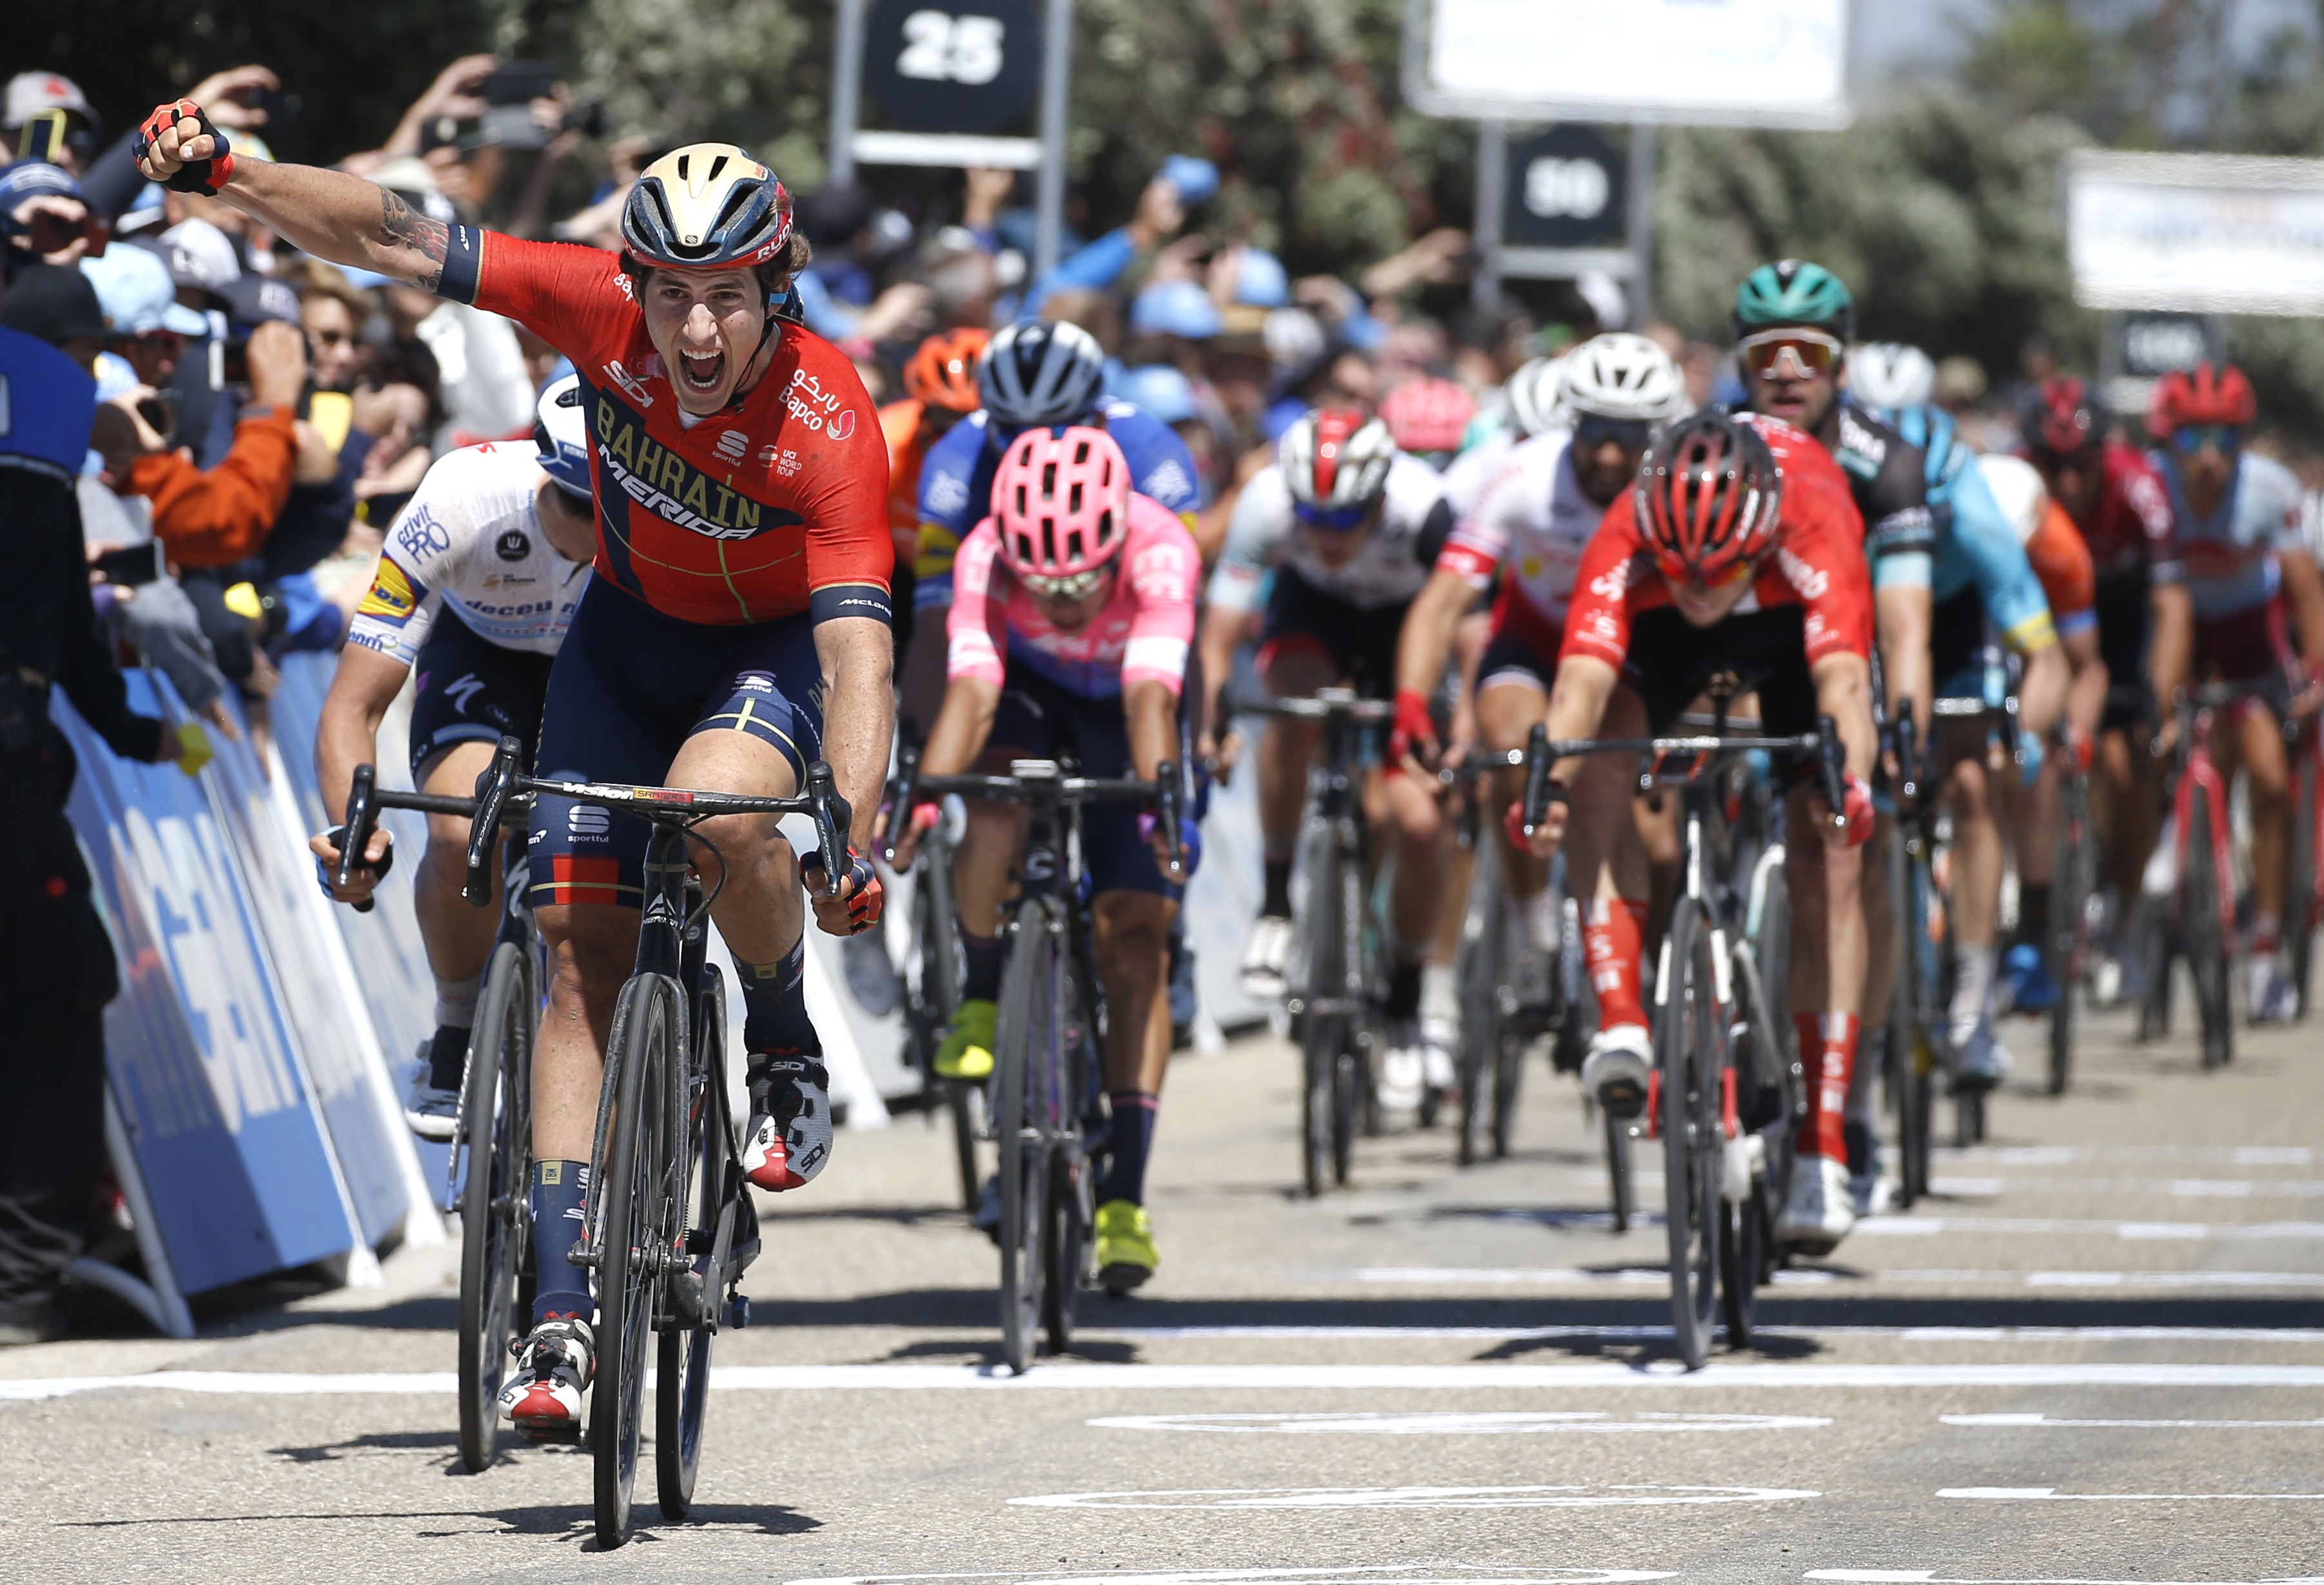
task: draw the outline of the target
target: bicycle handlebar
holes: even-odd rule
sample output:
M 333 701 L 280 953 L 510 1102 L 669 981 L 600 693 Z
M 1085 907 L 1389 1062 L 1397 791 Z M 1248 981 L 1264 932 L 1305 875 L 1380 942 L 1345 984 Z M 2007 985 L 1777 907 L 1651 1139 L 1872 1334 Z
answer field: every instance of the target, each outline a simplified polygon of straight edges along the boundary
M 334 884 L 341 889 L 351 883 L 359 855 L 367 852 L 369 837 L 376 828 L 378 811 L 390 808 L 466 816 L 472 815 L 475 800 L 450 796 L 378 788 L 374 765 L 359 763 L 354 769 L 343 825 L 346 835 L 333 875 Z M 374 900 L 368 898 L 353 906 L 364 914 L 373 911 Z
M 1314 697 L 1250 698 L 1223 698 L 1219 714 L 1223 721 L 1242 714 L 1272 715 L 1314 721 L 1342 719 L 1363 724 L 1381 723 L 1392 721 L 1396 713 L 1393 702 L 1361 698 L 1349 690 L 1333 688 L 1321 690 Z

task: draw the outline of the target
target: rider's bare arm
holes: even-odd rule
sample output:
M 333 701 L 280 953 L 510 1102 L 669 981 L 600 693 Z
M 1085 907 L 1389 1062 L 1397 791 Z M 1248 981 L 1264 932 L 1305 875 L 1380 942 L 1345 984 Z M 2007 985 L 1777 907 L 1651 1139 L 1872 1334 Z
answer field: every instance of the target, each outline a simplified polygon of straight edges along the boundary
M 2025 657 L 2024 673 L 2019 690 L 2020 730 L 2045 740 L 2064 712 L 2073 675 L 2063 647 L 2054 641 L 2034 650 Z
M 1407 612 L 1399 638 L 1397 666 L 1397 688 L 1433 696 L 1440 684 L 1462 616 L 1475 601 L 1475 591 L 1464 578 L 1441 568 L 1434 571 Z
M 893 660 L 892 631 L 887 623 L 869 617 L 843 617 L 819 622 L 813 630 L 824 679 L 824 756 L 832 767 L 837 791 L 850 801 L 853 816 L 850 840 L 859 852 L 871 852 L 873 823 L 888 769 L 894 728 Z
M 1854 776 L 1868 778 L 1877 750 L 1877 733 L 1870 705 L 1869 668 L 1866 659 L 1848 651 L 1827 655 L 1812 665 L 1811 672 L 1818 695 L 1819 714 L 1833 719 L 1846 750 L 1846 769 Z
M 361 178 L 315 167 L 238 158 L 217 198 L 261 221 L 304 252 L 337 263 L 369 269 L 431 291 L 439 284 L 450 241 L 448 226 L 418 213 L 399 196 Z M 187 161 L 209 158 L 216 143 L 189 118 L 162 132 L 141 163 L 142 173 L 155 181 L 168 178 Z
M 2191 596 L 2183 584 L 2155 584 L 2150 593 L 2152 614 L 2149 657 L 2150 677 L 2164 730 L 2172 730 L 2171 704 L 2176 693 L 2187 686 L 2191 663 L 2193 617 Z
M 1151 780 L 1161 762 L 1176 758 L 1177 733 L 1176 714 L 1177 696 L 1167 684 L 1148 678 L 1129 682 L 1124 690 L 1124 705 L 1127 731 L 1134 776 Z
M 921 769 L 924 774 L 938 777 L 963 774 L 971 769 L 983 751 L 996 716 L 1001 692 L 1000 686 L 980 677 L 965 677 L 949 683 L 936 722 L 923 751 Z
M 1618 677 L 1615 668 L 1594 656 L 1570 653 L 1559 662 L 1548 708 L 1546 732 L 1552 741 L 1567 741 L 1589 738 L 1596 733 Z M 1559 760 L 1551 772 L 1554 779 L 1570 786 L 1582 767 L 1580 759 Z
M 1877 642 L 1882 662 L 1886 706 L 1893 720 L 1900 699 L 1913 699 L 1918 741 L 1926 742 L 1933 684 L 1930 648 L 1932 595 L 1928 585 L 1894 585 L 1876 589 L 1875 601 Z
M 2295 619 L 2301 653 L 2312 669 L 2324 662 L 2324 574 L 2319 574 L 2316 561 L 2305 549 L 2285 549 L 2279 552 L 2282 587 Z
M 2086 742 L 2094 742 L 2103 717 L 2107 693 L 2111 682 L 2109 672 L 2101 654 L 2097 629 L 2092 625 L 2061 640 L 2072 671 L 2065 714 L 2073 731 Z
M 346 647 L 320 711 L 315 751 L 317 773 L 326 808 L 333 820 L 342 820 L 355 765 L 375 761 L 378 727 L 408 676 L 410 668 L 400 660 L 354 642 Z M 339 900 L 357 901 L 370 896 L 375 879 L 370 871 L 356 871 Z M 385 855 L 390 836 L 383 826 L 374 830 L 364 856 L 374 863 Z M 319 834 L 310 840 L 310 852 L 336 865 L 339 850 Z
M 1200 701 L 1199 728 L 1206 742 L 1213 742 L 1228 723 L 1219 719 L 1219 702 L 1224 685 L 1231 673 L 1235 652 L 1249 624 L 1250 613 L 1213 603 L 1204 606 L 1196 640 L 1204 696 Z

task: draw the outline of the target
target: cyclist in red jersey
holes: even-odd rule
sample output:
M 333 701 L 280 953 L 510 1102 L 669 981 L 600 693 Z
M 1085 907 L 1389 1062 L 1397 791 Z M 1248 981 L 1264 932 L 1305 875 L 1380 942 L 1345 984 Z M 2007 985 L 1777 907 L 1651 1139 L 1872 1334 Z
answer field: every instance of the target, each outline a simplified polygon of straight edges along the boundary
M 1855 1221 L 1842 1125 L 1868 959 L 1859 846 L 1873 826 L 1868 775 L 1877 744 L 1868 687 L 1874 610 L 1861 519 L 1837 465 L 1812 436 L 1772 417 L 1704 410 L 1668 424 L 1650 444 L 1634 488 L 1609 506 L 1578 568 L 1546 723 L 1553 741 L 1662 733 L 1719 673 L 1732 674 L 1757 693 L 1766 732 L 1814 732 L 1820 714 L 1834 718 L 1846 746 L 1846 804 L 1836 825 L 1809 787 L 1796 779 L 1788 798 L 1787 882 L 1794 915 L 1789 1000 L 1795 1013 L 1810 1108 L 1775 1237 L 1811 1254 L 1833 1249 Z M 1554 803 L 1532 845 L 1545 859 L 1571 834 L 1570 883 L 1594 917 L 1591 969 L 1602 1025 L 1647 1024 L 1639 995 L 1648 867 L 1629 812 L 1633 760 L 1598 754 L 1560 762 L 1551 772 Z M 1643 1105 L 1648 1072 L 1640 1058 L 1626 1102 Z M 1609 1077 L 1600 1096 L 1621 1095 Z
M 198 105 L 180 99 L 147 117 L 134 149 L 145 177 L 239 207 L 313 256 L 363 268 L 521 321 L 570 358 L 586 388 L 597 511 L 595 573 L 549 682 L 538 760 L 549 773 L 776 797 L 795 793 L 809 759 L 826 758 L 853 810 L 853 846 L 867 851 L 893 726 L 886 452 L 872 405 L 839 351 L 777 313 L 807 255 L 782 183 L 737 147 L 696 143 L 662 157 L 640 177 L 622 216 L 622 253 L 525 241 L 419 216 L 396 194 L 341 171 L 235 158 Z M 645 826 L 637 819 L 544 797 L 531 816 L 532 895 L 555 968 L 534 1064 L 535 1324 L 502 1396 L 503 1412 L 533 1436 L 570 1438 L 595 1359 L 587 1275 L 565 1259 L 581 1210 L 612 1007 L 635 954 Z M 827 1082 L 801 991 L 804 917 L 799 862 L 770 818 L 704 821 L 694 851 L 742 986 L 753 1113 L 743 1167 L 761 1188 L 795 1188 L 819 1172 L 832 1148 Z M 869 863 L 853 854 L 840 897 L 815 900 L 823 928 L 844 935 L 877 919 L 881 890 Z M 384 859 L 384 834 L 364 857 Z
M 2088 544 L 2093 567 L 2098 644 L 2111 685 L 2098 741 L 2091 795 L 2111 873 L 2125 906 L 2116 909 L 2116 941 L 2101 956 L 2093 977 L 2101 1001 L 2137 990 L 2121 978 L 2136 960 L 2124 926 L 2157 836 L 2163 764 L 2147 748 L 2153 730 L 2150 703 L 2134 696 L 2147 674 L 2148 635 L 2153 621 L 2150 567 L 2169 559 L 2173 521 L 2167 490 L 2152 463 L 2136 448 L 2111 437 L 2112 415 L 2093 388 L 2078 378 L 2060 377 L 2044 382 L 2028 397 L 2019 418 L 2025 456 L 2040 473 L 2052 502 L 2063 509 Z

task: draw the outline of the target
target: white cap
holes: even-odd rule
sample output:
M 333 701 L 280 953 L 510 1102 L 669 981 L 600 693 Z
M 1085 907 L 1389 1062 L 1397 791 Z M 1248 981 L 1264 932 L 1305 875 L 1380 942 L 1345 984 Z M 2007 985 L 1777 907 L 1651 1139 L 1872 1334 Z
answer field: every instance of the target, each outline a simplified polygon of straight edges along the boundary
M 56 108 L 76 113 L 93 121 L 95 117 L 79 86 L 58 73 L 36 70 L 18 73 L 6 82 L 4 110 L 0 110 L 0 124 L 11 128 L 20 127 L 40 113 Z

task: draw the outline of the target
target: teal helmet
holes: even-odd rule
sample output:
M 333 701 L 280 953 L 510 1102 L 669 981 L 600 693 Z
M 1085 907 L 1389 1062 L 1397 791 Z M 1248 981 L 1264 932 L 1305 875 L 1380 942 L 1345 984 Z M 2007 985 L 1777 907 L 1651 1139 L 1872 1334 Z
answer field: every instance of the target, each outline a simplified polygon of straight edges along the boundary
M 1755 269 L 1738 288 L 1731 318 L 1738 341 L 1758 331 L 1785 326 L 1806 326 L 1829 331 L 1844 343 L 1855 340 L 1854 301 L 1846 285 L 1833 273 L 1811 261 L 1786 259 Z

